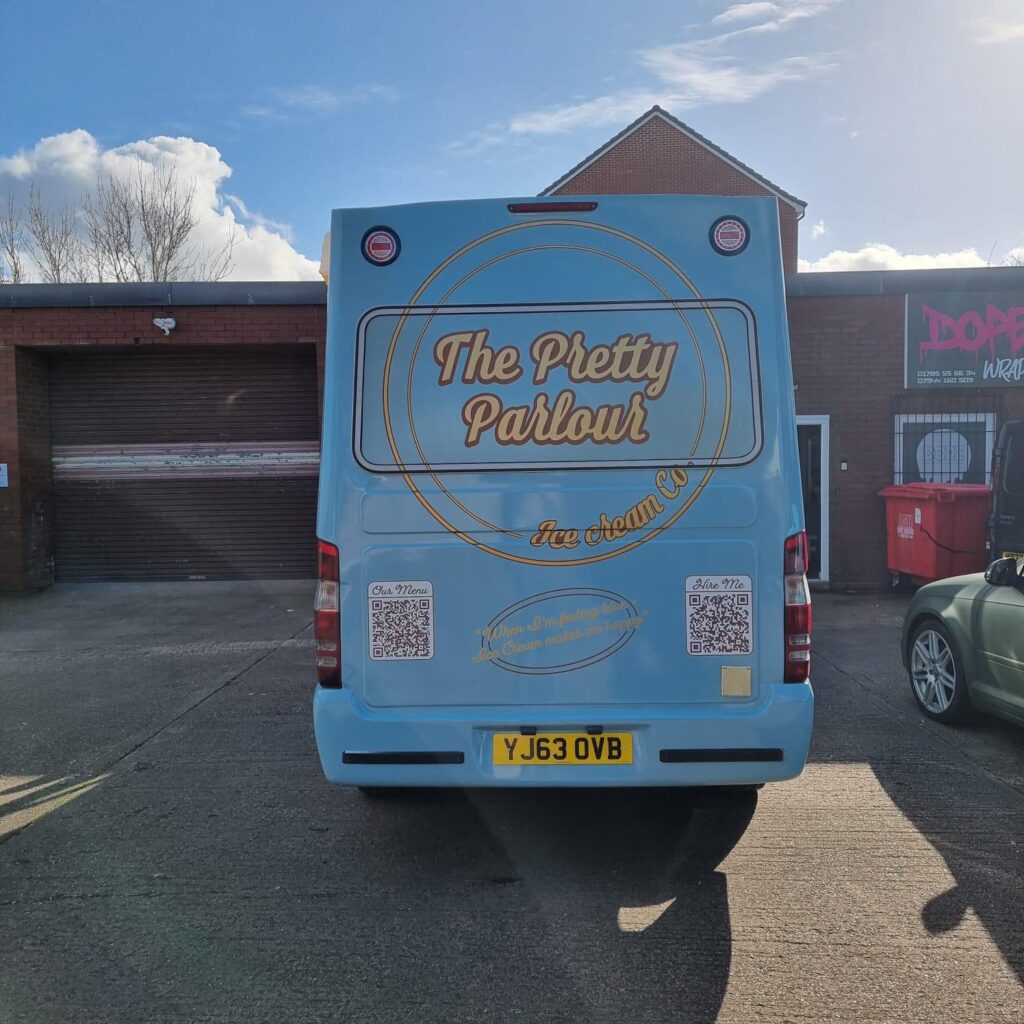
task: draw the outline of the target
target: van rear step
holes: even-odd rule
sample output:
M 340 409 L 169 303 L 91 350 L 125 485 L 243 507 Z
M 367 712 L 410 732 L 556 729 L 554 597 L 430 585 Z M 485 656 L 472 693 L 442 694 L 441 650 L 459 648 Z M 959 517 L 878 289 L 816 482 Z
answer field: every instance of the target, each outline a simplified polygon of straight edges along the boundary
M 661 749 L 660 754 L 661 763 L 727 763 L 750 762 L 783 762 L 785 752 L 780 748 L 705 748 L 677 749 Z
M 463 764 L 466 756 L 460 751 L 400 751 L 356 752 L 344 751 L 342 760 L 344 764 L 363 765 L 404 765 Z

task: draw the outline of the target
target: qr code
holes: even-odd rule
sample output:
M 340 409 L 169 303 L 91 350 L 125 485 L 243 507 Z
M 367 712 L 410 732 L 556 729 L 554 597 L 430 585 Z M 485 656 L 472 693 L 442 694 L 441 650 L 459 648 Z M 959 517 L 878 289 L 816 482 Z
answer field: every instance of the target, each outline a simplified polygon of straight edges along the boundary
M 751 581 L 749 576 L 700 576 L 687 578 L 685 597 L 686 605 L 686 632 L 687 652 L 692 655 L 727 655 L 752 653 L 752 619 L 753 599 Z
M 368 589 L 370 655 L 372 660 L 419 660 L 432 658 L 434 651 L 434 609 L 432 585 L 425 581 L 373 583 Z

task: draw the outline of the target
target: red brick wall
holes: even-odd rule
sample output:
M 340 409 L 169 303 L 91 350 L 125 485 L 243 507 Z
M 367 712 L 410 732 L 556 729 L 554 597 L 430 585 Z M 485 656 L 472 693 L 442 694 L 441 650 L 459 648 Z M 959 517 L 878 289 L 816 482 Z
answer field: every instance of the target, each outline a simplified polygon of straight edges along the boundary
M 877 492 L 892 481 L 893 457 L 892 395 L 903 385 L 904 301 L 903 296 L 790 298 L 788 308 L 798 415 L 830 415 L 830 580 L 837 584 L 880 586 L 887 579 L 884 510 Z M 849 469 L 840 472 L 840 461 L 845 460 Z
M 643 194 L 770 195 L 768 190 L 660 117 L 654 117 L 609 150 L 554 193 L 560 195 L 639 193 Z M 779 207 L 784 269 L 788 275 L 797 271 L 797 234 L 798 214 L 791 205 L 780 200 Z
M 21 589 L 23 570 L 21 491 L 18 469 L 18 418 L 16 352 L 12 346 L 0 342 L 0 462 L 8 465 L 9 486 L 0 490 L 0 589 Z
M 316 343 L 322 368 L 326 312 L 324 306 L 236 306 L 212 307 L 0 310 L 0 461 L 9 464 L 9 487 L 0 491 L 0 591 L 33 589 L 52 580 L 47 354 L 67 348 L 247 344 Z M 830 416 L 830 579 L 835 586 L 878 587 L 887 583 L 883 505 L 876 492 L 893 481 L 894 403 L 900 401 L 902 411 L 958 412 L 962 409 L 951 392 L 905 393 L 903 387 L 904 296 L 791 297 L 788 304 L 798 413 Z M 1000 419 L 1024 418 L 1024 389 L 970 389 L 972 401 L 1000 414 Z M 175 315 L 180 326 L 167 339 L 151 324 L 154 316 Z
M 859 296 L 790 297 L 788 307 L 798 414 L 830 416 L 830 581 L 837 586 L 878 587 L 888 582 L 884 504 L 877 492 L 894 481 L 894 418 L 897 412 L 955 413 L 965 410 L 964 402 L 970 401 L 972 410 L 997 412 L 1000 423 L 1024 416 L 1024 389 L 970 389 L 970 394 L 940 390 L 925 393 L 904 391 L 905 296 Z M 840 462 L 846 460 L 848 469 L 841 472 Z
M 9 487 L 0 490 L 0 591 L 32 590 L 52 582 L 49 415 L 46 354 L 50 352 L 87 347 L 105 348 L 243 344 L 324 344 L 326 313 L 325 306 L 253 306 L 0 309 L 0 462 L 8 463 Z M 175 316 L 179 325 L 167 338 L 153 324 L 154 317 Z
M 249 344 L 316 343 L 324 338 L 326 310 L 323 306 L 252 305 L 236 306 L 63 308 L 21 308 L 0 310 L 0 344 L 31 347 L 126 346 L 176 346 L 242 343 Z M 153 318 L 175 316 L 178 325 L 169 338 L 153 325 Z

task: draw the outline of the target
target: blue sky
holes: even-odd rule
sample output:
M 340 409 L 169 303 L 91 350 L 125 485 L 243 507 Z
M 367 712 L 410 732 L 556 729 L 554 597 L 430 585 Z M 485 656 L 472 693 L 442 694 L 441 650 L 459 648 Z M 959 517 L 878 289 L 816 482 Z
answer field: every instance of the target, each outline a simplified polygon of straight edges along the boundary
M 211 178 L 212 204 L 223 203 L 226 193 L 267 233 L 316 258 L 331 207 L 538 192 L 656 101 L 753 167 L 810 203 L 801 236 L 801 257 L 816 262 L 837 251 L 860 256 L 871 245 L 891 246 L 890 264 L 907 254 L 946 262 L 997 261 L 1023 245 L 1019 66 L 1024 62 L 1024 5 L 1014 0 L 633 0 L 629 3 L 153 3 L 98 0 L 57 5 L 5 0 L 0 71 L 0 192 L 18 190 L 37 172 L 52 184 L 68 179 L 62 164 L 163 135 L 217 148 L 221 167 Z M 57 147 L 46 159 L 32 155 L 41 139 L 79 131 L 71 157 Z M 206 149 L 200 161 L 185 162 L 193 174 L 217 163 Z

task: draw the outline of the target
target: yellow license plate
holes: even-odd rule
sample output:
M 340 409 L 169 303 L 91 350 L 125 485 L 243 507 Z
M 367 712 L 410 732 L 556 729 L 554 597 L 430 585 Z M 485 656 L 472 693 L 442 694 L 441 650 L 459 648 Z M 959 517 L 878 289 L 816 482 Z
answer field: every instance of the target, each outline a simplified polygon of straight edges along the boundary
M 498 733 L 493 736 L 492 751 L 494 764 L 506 766 L 539 765 L 631 765 L 633 761 L 632 735 L 628 733 L 604 733 L 592 735 L 585 733 L 553 733 L 545 732 L 530 736 L 519 733 Z
M 1002 557 L 1007 558 L 1013 558 L 1019 560 L 1024 558 L 1024 552 L 1008 551 L 1003 551 Z

